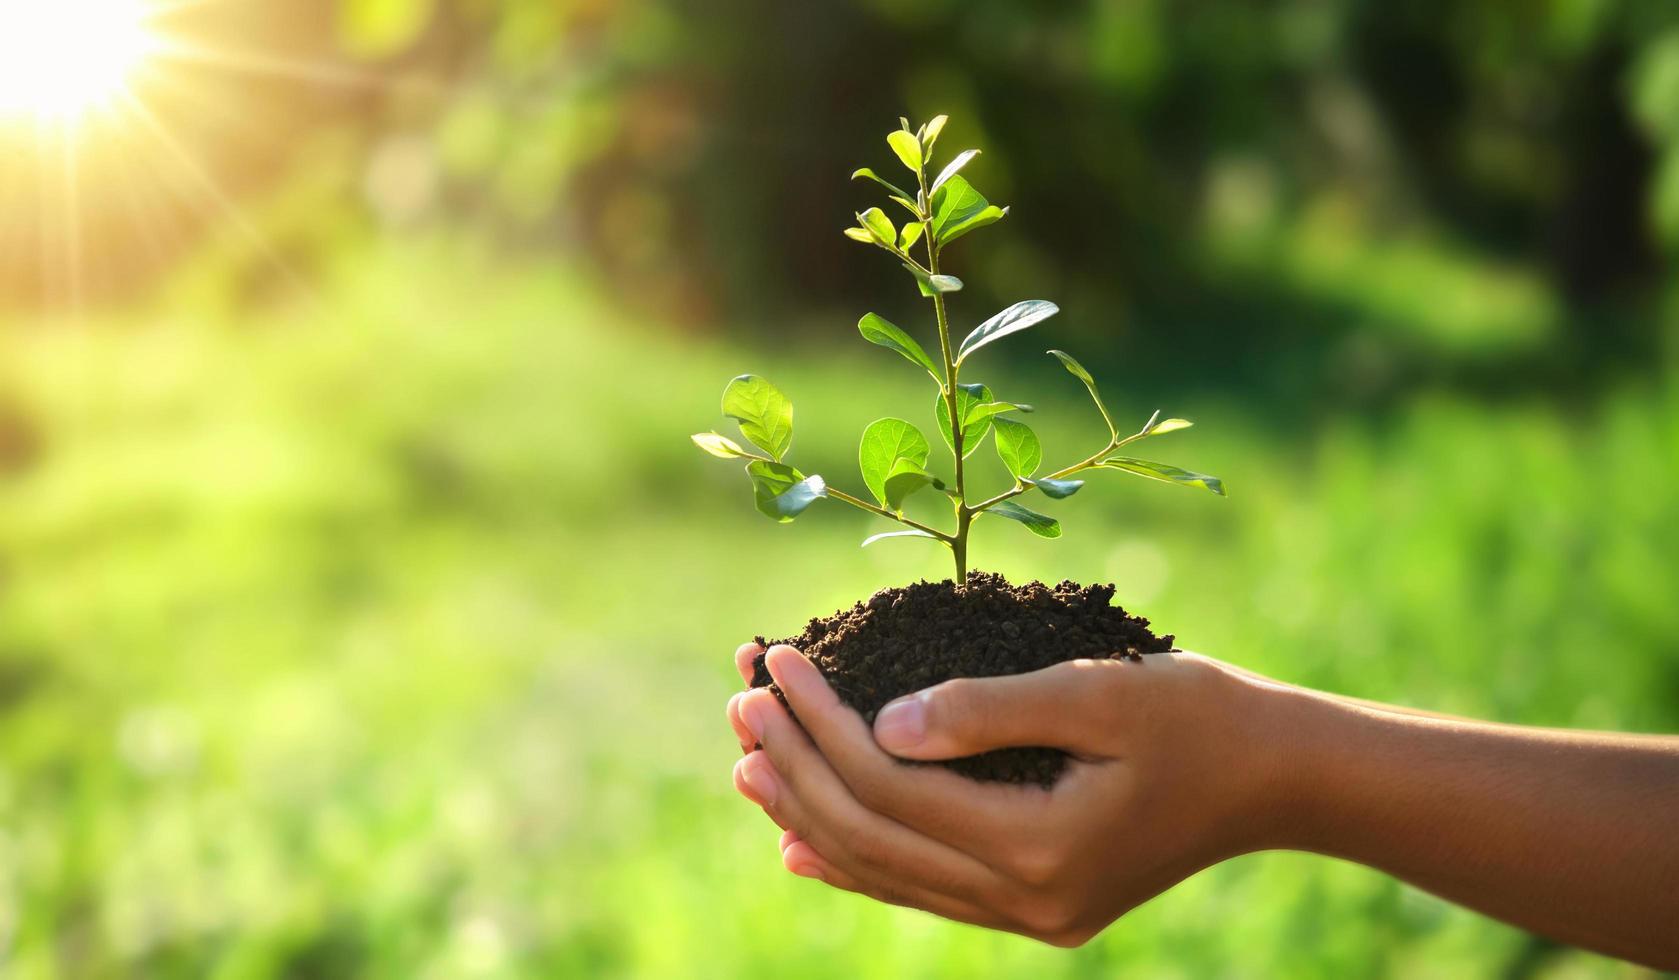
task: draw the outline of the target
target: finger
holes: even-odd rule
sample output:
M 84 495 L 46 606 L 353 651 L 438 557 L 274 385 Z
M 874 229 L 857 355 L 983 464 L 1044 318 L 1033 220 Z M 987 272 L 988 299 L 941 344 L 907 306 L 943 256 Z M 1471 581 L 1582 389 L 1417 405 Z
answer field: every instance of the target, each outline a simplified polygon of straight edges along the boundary
M 783 851 L 783 865 L 793 874 L 817 880 L 837 888 L 859 894 L 887 904 L 927 911 L 947 919 L 994 929 L 1010 928 L 1005 920 L 971 903 L 874 878 L 859 878 L 826 859 L 807 842 L 800 840 L 793 843 Z
M 1005 747 L 1037 746 L 1059 748 L 1083 757 L 1101 757 L 1125 670 L 1146 669 L 1126 661 L 1080 659 L 1019 675 L 951 680 L 889 703 L 877 715 L 873 726 L 875 741 L 886 751 L 903 758 L 929 760 L 958 758 Z
M 792 844 L 797 843 L 801 840 L 795 831 L 791 830 L 786 830 L 781 835 L 778 846 L 780 850 L 784 853 Z
M 785 831 L 789 829 L 769 808 L 760 792 L 748 781 L 746 763 L 751 756 L 749 755 L 737 761 L 733 771 L 733 782 L 737 791 L 751 802 L 764 809 L 765 813 L 780 827 Z
M 789 831 L 782 836 L 786 843 L 782 850 L 783 863 L 787 870 L 796 875 L 827 882 L 850 879 L 848 875 L 826 860 L 807 843 L 797 837 L 795 832 Z M 793 839 L 788 841 L 790 835 Z
M 1004 881 L 992 869 L 964 853 L 862 806 L 804 733 L 768 691 L 752 691 L 743 700 L 740 711 L 766 751 L 747 755 L 741 766 L 746 781 L 776 819 L 856 878 L 878 875 L 887 880 L 980 904 L 999 893 Z
M 744 754 L 748 753 L 753 750 L 756 740 L 742 718 L 739 713 L 739 703 L 745 692 L 736 692 L 729 701 L 726 710 L 726 716 L 734 732 L 738 742 Z
M 817 748 L 863 805 L 991 864 L 985 852 L 995 848 L 995 841 L 1017 839 L 1022 829 L 1041 827 L 1050 797 L 1036 787 L 995 785 L 985 786 L 942 769 L 906 766 L 882 750 L 864 720 L 832 691 L 818 669 L 795 649 L 779 645 L 770 649 L 766 658 L 768 668 Z
M 740 646 L 734 654 L 734 660 L 737 671 L 741 676 L 744 683 L 750 686 L 754 675 L 754 662 L 763 649 L 757 642 L 750 642 Z

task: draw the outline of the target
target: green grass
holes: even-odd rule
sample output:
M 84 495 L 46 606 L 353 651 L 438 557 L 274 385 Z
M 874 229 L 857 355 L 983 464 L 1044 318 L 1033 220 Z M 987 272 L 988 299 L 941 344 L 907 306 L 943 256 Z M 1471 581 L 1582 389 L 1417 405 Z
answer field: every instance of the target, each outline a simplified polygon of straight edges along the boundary
M 38 459 L 0 484 L 0 935 L 6 976 L 1064 976 L 1487 975 L 1512 967 L 1554 976 L 1625 976 L 1614 962 L 1545 946 L 1361 869 L 1297 855 L 1252 856 L 1196 877 L 1070 954 L 832 893 L 781 871 L 772 826 L 729 788 L 735 747 L 722 719 L 735 644 L 756 632 L 779 633 L 886 584 L 948 574 L 944 555 L 917 541 L 855 547 L 876 525 L 821 502 L 790 528 L 757 517 L 743 476 L 689 446 L 685 435 L 712 425 L 723 380 L 745 369 L 771 376 L 798 405 L 795 461 L 855 489 L 855 438 L 867 420 L 890 412 L 928 425 L 931 399 L 911 368 L 854 340 L 840 317 L 833 350 L 766 353 L 632 323 L 578 279 L 421 248 L 355 257 L 318 303 L 256 316 L 138 314 L 91 324 L 0 324 L 0 392 L 43 447 Z M 1054 510 L 1070 536 L 1048 543 L 997 521 L 976 529 L 976 563 L 1014 576 L 1117 580 L 1126 602 L 1193 647 L 1297 683 L 1516 722 L 1679 730 L 1679 608 L 1671 599 L 1679 534 L 1679 406 L 1663 390 L 1631 388 L 1587 406 L 1483 405 L 1445 394 L 1420 397 L 1388 416 L 1281 431 L 1234 393 L 1218 404 L 1139 405 L 1117 389 L 1110 400 L 1139 421 L 1157 406 L 1202 422 L 1159 454 L 1226 478 L 1227 501 L 1114 474 Z M 1100 424 L 1070 378 L 992 373 L 1001 395 L 1040 403 L 1046 459 L 1072 455 Z M 1048 344 L 991 351 L 987 366 Z

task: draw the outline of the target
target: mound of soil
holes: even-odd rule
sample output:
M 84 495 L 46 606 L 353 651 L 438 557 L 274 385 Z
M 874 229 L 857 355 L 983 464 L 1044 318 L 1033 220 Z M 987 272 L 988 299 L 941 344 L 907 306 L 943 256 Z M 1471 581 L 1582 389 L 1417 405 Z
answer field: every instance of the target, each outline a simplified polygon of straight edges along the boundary
M 960 587 L 950 580 L 885 589 L 848 610 L 811 620 L 799 636 L 771 642 L 756 638 L 765 648 L 782 642 L 798 648 L 816 664 L 840 698 L 872 723 L 879 709 L 894 699 L 953 678 L 996 676 L 1028 672 L 1077 658 L 1134 658 L 1173 649 L 1173 635 L 1155 636 L 1145 618 L 1131 616 L 1112 603 L 1113 585 L 1081 586 L 1067 580 L 1051 588 L 1038 580 L 1016 587 L 1000 575 L 974 571 Z M 1011 748 L 939 763 L 976 780 L 1052 785 L 1066 767 L 1066 754 L 1051 748 Z M 753 687 L 774 686 L 761 654 L 756 661 Z

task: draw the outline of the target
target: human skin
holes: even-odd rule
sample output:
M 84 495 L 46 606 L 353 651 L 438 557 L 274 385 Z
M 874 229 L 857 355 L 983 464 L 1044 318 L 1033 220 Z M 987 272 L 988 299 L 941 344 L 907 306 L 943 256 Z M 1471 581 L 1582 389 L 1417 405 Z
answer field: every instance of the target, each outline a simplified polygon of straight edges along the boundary
M 1496 725 L 1378 705 L 1282 684 L 1193 653 L 1156 654 L 1138 660 L 1075 660 L 1025 675 L 950 681 L 887 705 L 871 727 L 838 700 L 815 667 L 791 646 L 770 648 L 766 665 L 800 720 L 795 722 L 767 688 L 735 694 L 726 712 L 745 753 L 735 766 L 735 787 L 782 827 L 783 864 L 792 872 L 884 901 L 1065 946 L 1080 945 L 1130 909 L 1204 868 L 1244 853 L 1275 849 L 1313 852 L 1369 865 L 1457 903 L 1535 933 L 1662 969 L 1679 969 L 1679 737 L 1637 736 Z M 1073 760 L 1053 789 L 971 781 L 942 768 L 904 765 L 898 759 L 936 760 L 1027 744 L 1062 748 Z M 748 643 L 735 654 L 746 679 L 760 647 Z

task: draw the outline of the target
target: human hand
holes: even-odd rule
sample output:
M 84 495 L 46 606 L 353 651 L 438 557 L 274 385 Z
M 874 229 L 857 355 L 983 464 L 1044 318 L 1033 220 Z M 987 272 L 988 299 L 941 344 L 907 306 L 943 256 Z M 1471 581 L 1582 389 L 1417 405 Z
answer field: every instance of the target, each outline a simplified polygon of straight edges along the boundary
M 791 646 L 769 649 L 766 664 L 803 726 L 793 720 L 767 688 L 742 692 L 729 701 L 728 716 L 747 754 L 735 765 L 735 786 L 783 828 L 783 860 L 788 870 L 885 901 L 1070 947 L 1083 943 L 1123 913 L 1210 864 L 1267 845 L 1273 819 L 1265 798 L 1275 790 L 1284 766 L 1262 737 L 1265 686 L 1205 657 L 1184 653 L 1150 655 L 1140 661 L 1078 660 L 1019 676 L 949 681 L 883 707 L 871 729 L 857 713 L 839 701 L 815 667 Z M 946 760 L 1008 746 L 1051 746 L 1074 756 L 1054 788 L 975 782 L 938 767 L 909 767 L 894 759 Z M 747 680 L 760 648 L 750 643 L 736 652 L 737 665 Z

